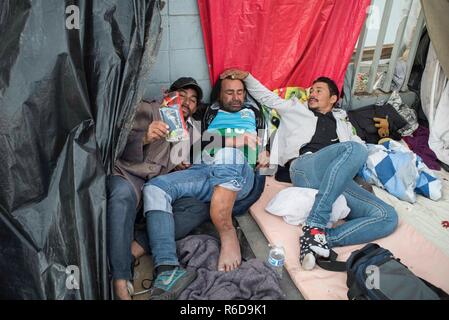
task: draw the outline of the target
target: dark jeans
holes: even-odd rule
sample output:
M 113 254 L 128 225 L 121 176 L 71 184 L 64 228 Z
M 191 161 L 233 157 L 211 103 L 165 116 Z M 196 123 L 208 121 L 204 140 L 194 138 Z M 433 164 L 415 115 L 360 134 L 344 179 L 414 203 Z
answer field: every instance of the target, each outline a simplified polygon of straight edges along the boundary
M 181 198 L 174 202 L 173 207 L 175 238 L 177 240 L 184 238 L 193 230 L 205 222 L 210 220 L 209 207 L 210 209 L 210 205 L 193 198 Z M 151 253 L 151 250 L 149 246 L 149 241 L 146 228 L 141 230 L 136 230 L 135 235 L 135 239 L 144 249 L 147 253 Z
M 131 267 L 133 259 L 131 252 L 131 244 L 134 237 L 133 233 L 136 216 L 137 201 L 134 189 L 130 183 L 122 177 L 114 176 L 109 176 L 107 184 L 108 197 L 107 208 L 107 244 L 109 263 L 113 279 L 119 279 L 132 280 Z
M 260 197 L 264 190 L 266 180 L 266 176 L 262 176 L 256 171 L 253 188 L 247 197 L 241 200 L 236 202 L 233 209 L 233 216 L 237 216 L 245 214 L 249 209 Z

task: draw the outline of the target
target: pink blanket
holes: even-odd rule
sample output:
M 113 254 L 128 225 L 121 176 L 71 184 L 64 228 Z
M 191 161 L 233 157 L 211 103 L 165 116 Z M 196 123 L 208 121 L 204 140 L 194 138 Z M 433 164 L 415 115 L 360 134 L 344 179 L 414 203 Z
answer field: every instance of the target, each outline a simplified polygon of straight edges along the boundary
M 250 212 L 253 217 L 270 243 L 283 245 L 286 251 L 286 269 L 305 299 L 324 300 L 347 299 L 346 274 L 326 271 L 318 267 L 312 271 L 303 271 L 299 264 L 299 238 L 301 234 L 300 227 L 289 225 L 280 217 L 273 216 L 265 211 L 266 204 L 280 191 L 292 185 L 278 182 L 268 177 L 265 190 L 260 199 L 251 207 Z M 390 236 L 375 242 L 388 249 L 417 275 L 439 287 L 449 293 L 449 257 L 421 235 L 411 226 L 400 219 L 398 229 Z M 334 249 L 339 255 L 339 260 L 346 260 L 352 251 L 364 247 L 362 245 Z

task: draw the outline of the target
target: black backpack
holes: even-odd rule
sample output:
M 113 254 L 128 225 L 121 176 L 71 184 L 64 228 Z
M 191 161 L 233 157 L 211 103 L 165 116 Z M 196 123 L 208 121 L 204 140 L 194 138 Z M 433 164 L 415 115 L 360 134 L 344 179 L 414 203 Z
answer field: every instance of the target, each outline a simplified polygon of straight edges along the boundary
M 449 295 L 439 288 L 420 278 L 415 275 L 388 250 L 383 248 L 376 244 L 368 244 L 363 248 L 352 253 L 347 262 L 336 262 L 337 255 L 333 250 L 329 259 L 321 258 L 317 259 L 317 264 L 325 270 L 332 271 L 347 272 L 348 299 L 353 300 L 449 300 Z

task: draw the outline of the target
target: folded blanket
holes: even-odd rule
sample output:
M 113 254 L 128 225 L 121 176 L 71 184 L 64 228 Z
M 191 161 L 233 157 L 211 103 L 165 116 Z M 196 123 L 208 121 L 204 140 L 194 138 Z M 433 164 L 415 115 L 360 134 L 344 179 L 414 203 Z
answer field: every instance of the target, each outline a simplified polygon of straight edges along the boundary
M 420 194 L 435 201 L 439 200 L 442 196 L 442 183 L 438 178 L 424 163 L 420 157 L 397 142 L 393 141 L 388 141 L 381 145 L 375 145 L 367 144 L 369 156 L 367 162 L 361 170 L 360 174 L 367 182 L 378 186 L 385 189 L 391 194 L 404 201 L 412 203 L 416 203 L 416 196 L 415 192 Z
M 190 270 L 196 270 L 198 275 L 196 279 L 191 284 L 179 297 L 180 300 L 273 300 L 286 299 L 279 285 L 279 280 L 275 272 L 262 261 L 255 259 L 242 262 L 241 266 L 237 270 L 227 273 L 217 271 L 219 253 L 220 245 L 218 240 L 210 236 L 201 235 L 199 236 L 189 236 L 177 242 L 177 246 L 180 263 Z
M 266 211 L 274 215 L 283 217 L 285 222 L 292 225 L 296 225 L 304 224 L 308 217 L 312 209 L 318 190 L 305 188 L 291 187 L 280 191 L 269 203 L 266 208 Z M 327 227 L 330 228 L 338 221 L 344 219 L 348 216 L 350 209 L 347 205 L 346 198 L 342 195 L 334 202 L 332 209 L 331 217 Z

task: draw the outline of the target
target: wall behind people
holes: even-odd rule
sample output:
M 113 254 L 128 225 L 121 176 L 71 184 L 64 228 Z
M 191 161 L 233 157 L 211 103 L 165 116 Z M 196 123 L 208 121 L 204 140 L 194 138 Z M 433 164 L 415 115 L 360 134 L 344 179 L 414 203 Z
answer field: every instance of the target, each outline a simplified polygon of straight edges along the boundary
M 195 78 L 204 91 L 204 100 L 207 101 L 209 97 L 211 89 L 202 33 L 197 1 L 195 0 L 164 0 L 165 6 L 162 12 L 162 40 L 157 60 L 152 69 L 148 81 L 148 85 L 144 96 L 148 99 L 153 99 L 161 97 L 163 91 L 169 87 L 170 83 L 183 76 L 189 76 Z

